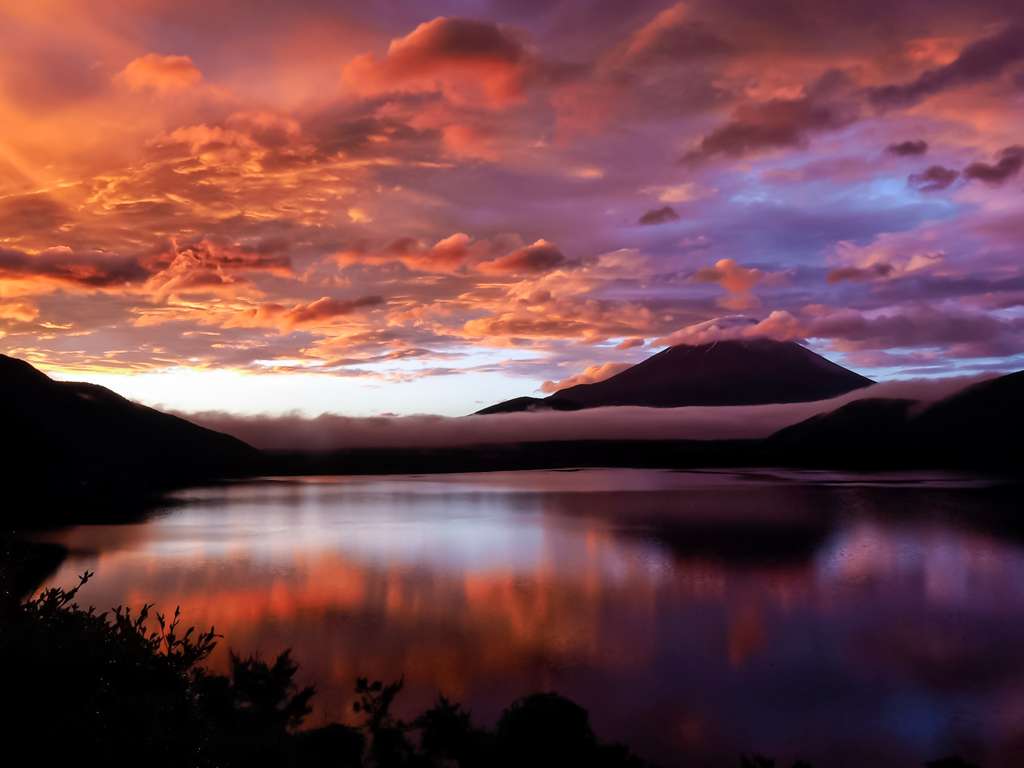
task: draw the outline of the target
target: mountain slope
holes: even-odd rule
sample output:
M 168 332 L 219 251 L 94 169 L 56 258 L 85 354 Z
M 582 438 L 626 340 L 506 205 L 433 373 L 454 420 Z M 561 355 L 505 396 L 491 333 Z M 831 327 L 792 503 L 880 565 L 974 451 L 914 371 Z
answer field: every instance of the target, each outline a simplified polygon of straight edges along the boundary
M 259 465 L 261 454 L 242 441 L 129 401 L 98 385 L 53 381 L 24 361 L 0 355 L 0 475 L 8 497 L 91 499 L 124 498 L 154 490 L 251 472 Z
M 626 405 L 656 407 L 748 405 L 818 401 L 831 398 L 871 385 L 873 381 L 829 361 L 794 342 L 781 342 L 768 339 L 722 341 L 694 346 L 682 345 L 671 347 L 604 381 L 562 389 L 544 400 L 534 401 L 535 407 L 545 403 L 574 404 L 583 408 Z M 497 413 L 524 410 L 521 398 L 488 408 L 478 413 Z
M 554 400 L 550 398 L 536 398 L 524 396 L 479 410 L 476 415 L 485 415 L 497 413 L 529 412 L 542 410 L 571 411 L 579 410 L 583 407 L 567 400 Z
M 841 467 L 883 468 L 961 468 L 1002 470 L 1024 466 L 1024 375 L 1023 371 L 972 385 L 930 405 L 911 400 L 877 399 L 859 400 L 778 431 L 764 441 L 766 458 L 777 464 Z

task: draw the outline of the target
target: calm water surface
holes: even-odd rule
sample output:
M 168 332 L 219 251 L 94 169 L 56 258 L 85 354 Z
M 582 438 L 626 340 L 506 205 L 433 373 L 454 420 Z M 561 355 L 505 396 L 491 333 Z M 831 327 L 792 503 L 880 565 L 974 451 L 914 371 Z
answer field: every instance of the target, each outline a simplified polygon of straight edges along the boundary
M 317 683 L 316 711 L 308 723 L 351 719 L 355 677 L 407 680 L 396 709 L 406 718 L 427 707 L 439 691 L 471 708 L 477 721 L 491 726 L 512 699 L 536 690 L 556 690 L 588 708 L 600 739 L 626 741 L 641 755 L 667 765 L 738 766 L 739 751 L 760 751 L 788 765 L 799 756 L 819 766 L 912 766 L 956 751 L 990 766 L 1024 765 L 1024 550 L 1007 522 L 1019 510 L 1020 494 L 963 478 L 780 473 L 688 473 L 636 470 L 587 470 L 414 477 L 304 478 L 189 490 L 140 525 L 78 527 L 50 535 L 73 552 L 49 583 L 70 587 L 85 569 L 97 572 L 79 600 L 100 607 L 155 602 L 161 611 L 180 605 L 186 621 L 225 635 L 211 665 L 223 669 L 228 647 L 269 657 L 289 647 L 300 662 L 302 683 Z

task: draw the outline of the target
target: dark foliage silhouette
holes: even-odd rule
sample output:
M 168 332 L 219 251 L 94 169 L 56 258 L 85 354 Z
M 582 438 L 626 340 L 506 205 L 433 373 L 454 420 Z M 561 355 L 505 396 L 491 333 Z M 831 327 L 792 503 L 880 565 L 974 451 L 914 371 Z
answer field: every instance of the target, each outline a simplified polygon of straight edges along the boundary
M 979 766 L 967 762 L 959 756 L 952 756 L 946 758 L 925 762 L 925 768 L 979 768 Z
M 353 704 L 354 712 L 366 714 L 365 726 L 371 739 L 369 755 L 371 762 L 380 768 L 387 768 L 412 764 L 428 764 L 416 759 L 414 747 L 405 734 L 412 728 L 400 720 L 395 721 L 390 712 L 390 708 L 396 695 L 403 689 L 404 677 L 397 681 L 386 686 L 380 681 L 369 683 L 367 678 L 357 678 L 356 691 L 361 699 Z
M 461 704 L 451 702 L 441 694 L 433 707 L 420 715 L 414 724 L 420 731 L 420 742 L 423 753 L 436 763 L 443 761 L 451 761 L 463 768 L 476 768 L 491 765 L 491 754 L 494 750 L 494 734 L 483 728 L 473 727 L 471 720 L 471 713 L 462 709 Z
M 741 753 L 740 759 L 742 768 L 775 768 L 775 758 L 767 758 L 758 753 L 754 753 L 750 756 Z M 802 760 L 796 760 L 793 764 L 792 768 L 813 768 L 810 764 Z
M 297 736 L 293 734 L 308 713 L 313 687 L 297 690 L 293 682 L 298 667 L 286 651 L 270 665 L 256 658 L 229 654 L 229 676 L 214 674 L 201 665 L 217 645 L 217 633 L 182 627 L 178 610 L 170 618 L 145 605 L 136 612 L 123 605 L 103 614 L 75 602 L 92 573 L 85 573 L 74 590 L 48 589 L 31 599 L 22 601 L 33 558 L 6 544 L 0 550 L 0 679 L 11 706 L 0 722 L 0 735 L 6 744 L 32 744 L 37 763 L 96 762 L 117 766 L 144 761 L 155 766 L 223 766 L 360 765 L 366 742 L 360 730 L 340 725 Z
M 66 591 L 55 587 L 24 603 L 8 598 L 0 609 L 0 672 L 8 699 L 17 702 L 3 722 L 3 728 L 26 743 L 37 744 L 39 762 L 52 764 L 116 746 L 125 756 L 146 753 L 156 765 L 199 765 L 209 734 L 195 702 L 194 687 L 199 663 L 209 655 L 216 643 L 214 631 L 196 633 L 193 627 L 181 633 L 177 611 L 169 622 L 162 614 L 152 614 L 160 631 L 149 631 L 152 606 L 145 605 L 134 616 L 130 608 L 118 607 L 108 614 L 82 608 L 73 600 L 92 574 L 86 573 L 76 588 Z

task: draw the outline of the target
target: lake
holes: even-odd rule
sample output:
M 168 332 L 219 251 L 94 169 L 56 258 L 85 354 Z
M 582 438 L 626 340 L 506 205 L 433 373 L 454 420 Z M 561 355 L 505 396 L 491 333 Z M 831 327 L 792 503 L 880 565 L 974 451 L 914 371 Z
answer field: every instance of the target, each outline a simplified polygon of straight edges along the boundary
M 867 475 L 778 471 L 680 472 L 645 470 L 581 470 L 411 476 L 278 479 L 182 491 L 138 524 L 74 527 L 45 536 L 70 548 L 71 556 L 46 583 L 71 588 L 85 569 L 97 572 L 78 599 L 101 608 L 155 602 L 162 612 L 180 605 L 185 621 L 224 635 L 210 665 L 223 670 L 228 648 L 269 659 L 289 647 L 300 664 L 299 682 L 318 686 L 311 726 L 331 720 L 358 723 L 351 709 L 355 677 L 407 681 L 394 710 L 407 718 L 429 706 L 439 691 L 471 708 L 476 722 L 491 726 L 511 700 L 537 690 L 554 690 L 586 706 L 599 739 L 627 742 L 637 754 L 665 765 L 739 766 L 740 751 L 774 755 L 785 768 L 798 756 L 817 766 L 912 766 L 957 752 L 989 768 L 1024 764 L 1024 529 L 1015 519 L 1024 509 L 1019 490 L 953 475 Z

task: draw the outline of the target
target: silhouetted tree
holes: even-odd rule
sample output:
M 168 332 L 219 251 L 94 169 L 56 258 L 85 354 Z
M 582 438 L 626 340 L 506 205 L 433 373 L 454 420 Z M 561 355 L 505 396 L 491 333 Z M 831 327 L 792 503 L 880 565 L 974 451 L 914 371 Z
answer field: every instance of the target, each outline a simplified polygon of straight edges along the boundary
M 404 687 L 404 676 L 399 680 L 386 686 L 380 681 L 369 683 L 367 678 L 357 678 L 356 691 L 361 699 L 353 704 L 354 712 L 366 714 L 365 726 L 371 737 L 369 755 L 372 764 L 380 768 L 392 768 L 419 763 L 413 745 L 405 735 L 413 727 L 395 719 L 390 715 L 390 707 L 395 697 Z
M 451 702 L 441 694 L 432 708 L 424 712 L 414 721 L 413 726 L 420 729 L 420 744 L 422 752 L 433 762 L 453 761 L 461 768 L 475 768 L 491 765 L 496 747 L 496 735 L 486 729 L 474 727 L 471 721 L 471 713 L 463 710 L 460 704 Z
M 24 603 L 4 601 L 0 618 L 0 676 L 7 701 L 12 703 L 2 727 L 24 743 L 36 745 L 38 762 L 48 764 L 78 759 L 84 754 L 116 748 L 115 756 L 151 754 L 151 765 L 201 765 L 209 728 L 199 716 L 192 687 L 198 663 L 205 659 L 216 645 L 214 631 L 195 633 L 194 627 L 180 634 L 178 611 L 169 623 L 162 614 L 154 614 L 160 631 L 148 631 L 152 605 L 145 605 L 133 616 L 131 609 L 120 606 L 108 614 L 81 608 L 73 600 L 92 574 L 87 572 L 73 590 L 51 589 Z

